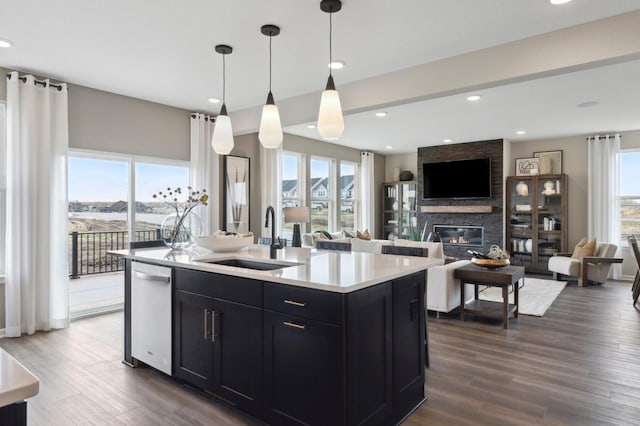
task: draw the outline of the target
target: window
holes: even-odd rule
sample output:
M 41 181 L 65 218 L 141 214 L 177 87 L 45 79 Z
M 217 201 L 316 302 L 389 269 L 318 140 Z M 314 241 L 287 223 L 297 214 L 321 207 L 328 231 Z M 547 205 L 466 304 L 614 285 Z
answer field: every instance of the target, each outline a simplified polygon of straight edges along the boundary
M 284 208 L 291 207 L 301 206 L 305 205 L 304 198 L 304 186 L 302 176 L 302 157 L 299 153 L 283 152 L 281 155 L 281 163 L 282 167 L 281 174 L 282 178 L 281 193 L 281 204 L 282 208 L 281 217 L 282 228 L 280 234 L 282 238 L 292 239 L 293 231 L 293 224 L 289 223 L 284 223 Z
M 621 239 L 620 244 L 626 246 L 627 242 L 627 237 L 632 234 L 636 235 L 640 234 L 640 151 L 622 151 L 620 155 L 620 186 L 619 190 L 620 210 L 621 215 L 620 220 Z
M 357 190 L 356 183 L 357 185 L 357 163 L 343 162 L 340 163 L 340 211 L 339 215 L 340 219 L 340 227 L 344 230 L 352 231 L 356 228 L 355 223 L 357 202 L 356 198 Z
M 334 203 L 331 195 L 333 182 L 331 178 L 332 174 L 332 160 L 312 157 L 310 161 L 311 209 L 311 228 L 312 232 L 323 230 L 333 230 L 332 216 L 331 214 Z

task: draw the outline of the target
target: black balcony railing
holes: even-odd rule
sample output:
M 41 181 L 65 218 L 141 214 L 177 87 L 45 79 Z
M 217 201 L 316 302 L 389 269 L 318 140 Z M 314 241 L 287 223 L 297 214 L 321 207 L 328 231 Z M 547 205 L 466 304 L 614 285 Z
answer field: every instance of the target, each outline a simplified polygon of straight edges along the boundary
M 69 264 L 70 278 L 77 278 L 82 275 L 86 275 L 120 271 L 124 270 L 124 260 L 120 257 L 108 255 L 106 251 L 124 249 L 128 248 L 129 239 L 128 236 L 128 231 L 107 231 L 105 232 L 73 232 L 69 234 L 69 241 L 70 251 Z M 136 241 L 160 240 L 160 228 L 153 230 L 145 230 L 135 231 L 136 237 Z

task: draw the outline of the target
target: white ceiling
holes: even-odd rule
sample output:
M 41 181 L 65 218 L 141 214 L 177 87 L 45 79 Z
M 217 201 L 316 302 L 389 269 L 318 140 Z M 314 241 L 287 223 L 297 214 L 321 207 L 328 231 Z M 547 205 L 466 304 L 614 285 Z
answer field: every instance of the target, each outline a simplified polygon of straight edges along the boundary
M 147 0 L 116 0 L 4 1 L 0 1 L 0 38 L 14 42 L 11 49 L 0 49 L 0 66 L 195 111 L 217 113 L 220 107 L 207 102 L 208 97 L 221 97 L 221 57 L 213 51 L 213 45 L 223 43 L 234 46 L 234 53 L 227 58 L 227 105 L 230 112 L 250 109 L 264 103 L 267 90 L 268 40 L 259 30 L 264 23 L 280 25 L 282 34 L 273 39 L 273 91 L 277 102 L 307 94 L 319 94 L 326 84 L 328 53 L 328 16 L 319 10 L 319 0 L 193 0 L 186 2 Z M 445 137 L 457 142 L 496 138 L 531 139 L 609 131 L 640 130 L 639 60 L 626 62 L 485 89 L 481 101 L 470 105 L 463 95 L 440 97 L 421 102 L 401 103 L 385 109 L 389 115 L 381 120 L 365 108 L 347 113 L 345 134 L 338 143 L 383 152 L 413 152 L 416 147 L 442 143 Z M 577 0 L 555 7 L 546 0 L 515 1 L 511 0 L 343 0 L 343 10 L 334 15 L 334 58 L 346 61 L 347 67 L 333 73 L 338 87 L 361 80 L 639 9 L 639 0 Z M 287 132 L 317 138 L 317 133 L 306 128 L 307 120 L 294 122 L 283 117 Z M 597 107 L 577 108 L 577 103 L 599 101 Z M 513 136 L 517 129 L 527 129 L 526 136 Z

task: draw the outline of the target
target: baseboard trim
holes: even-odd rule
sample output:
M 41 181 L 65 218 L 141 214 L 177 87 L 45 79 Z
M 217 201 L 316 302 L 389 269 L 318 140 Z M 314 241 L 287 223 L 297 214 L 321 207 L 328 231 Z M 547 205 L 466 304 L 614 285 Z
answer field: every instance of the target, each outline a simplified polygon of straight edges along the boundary
M 124 310 L 124 303 L 119 303 L 117 304 L 109 305 L 98 308 L 94 308 L 80 311 L 74 312 L 70 314 L 70 320 L 73 321 L 100 315 L 119 311 Z

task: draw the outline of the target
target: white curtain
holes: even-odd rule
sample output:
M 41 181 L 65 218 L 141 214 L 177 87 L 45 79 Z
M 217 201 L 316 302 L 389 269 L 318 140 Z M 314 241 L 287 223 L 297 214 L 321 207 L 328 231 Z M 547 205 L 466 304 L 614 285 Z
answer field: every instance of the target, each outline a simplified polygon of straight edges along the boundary
M 16 71 L 7 76 L 7 214 L 6 224 L 7 236 L 6 265 L 6 336 L 16 337 L 24 333 L 32 334 L 36 331 L 67 327 L 69 322 L 68 301 L 68 277 L 67 178 L 68 124 L 67 89 L 66 84 L 61 84 L 59 89 L 50 86 L 49 80 L 37 83 L 33 76 L 25 76 L 22 81 Z
M 618 201 L 619 187 L 619 169 L 620 135 L 616 135 L 594 136 L 587 138 L 588 148 L 588 234 L 590 238 L 596 238 L 597 241 L 610 242 L 619 246 L 620 236 L 620 210 Z M 614 264 L 612 270 L 611 277 L 618 280 L 621 275 L 621 264 Z
M 278 190 L 281 183 L 281 166 L 280 166 L 282 147 L 281 143 L 278 148 L 272 149 L 266 149 L 260 143 L 260 178 L 262 199 L 261 204 L 262 208 L 259 225 L 261 230 L 261 237 L 270 237 L 270 233 L 269 229 L 265 228 L 263 219 L 266 214 L 266 207 L 270 205 L 275 209 L 276 223 L 272 226 L 276 226 L 277 231 L 281 229 L 281 215 L 277 213 L 283 211 L 280 207 L 280 191 Z
M 374 153 L 370 152 L 361 152 L 361 180 L 360 184 L 361 192 L 361 210 L 360 224 L 359 228 L 363 229 L 368 229 L 371 235 L 375 235 L 375 190 L 374 179 L 375 175 L 374 164 Z
M 214 232 L 219 229 L 220 217 L 220 200 L 221 194 L 219 190 L 219 157 L 213 150 L 210 144 L 214 125 L 214 118 L 203 114 L 193 113 L 191 117 L 190 144 L 191 171 L 190 180 L 191 186 L 196 190 L 206 189 L 209 195 L 208 206 L 198 206 L 194 211 L 202 220 L 204 226 L 203 235 L 210 235 Z

